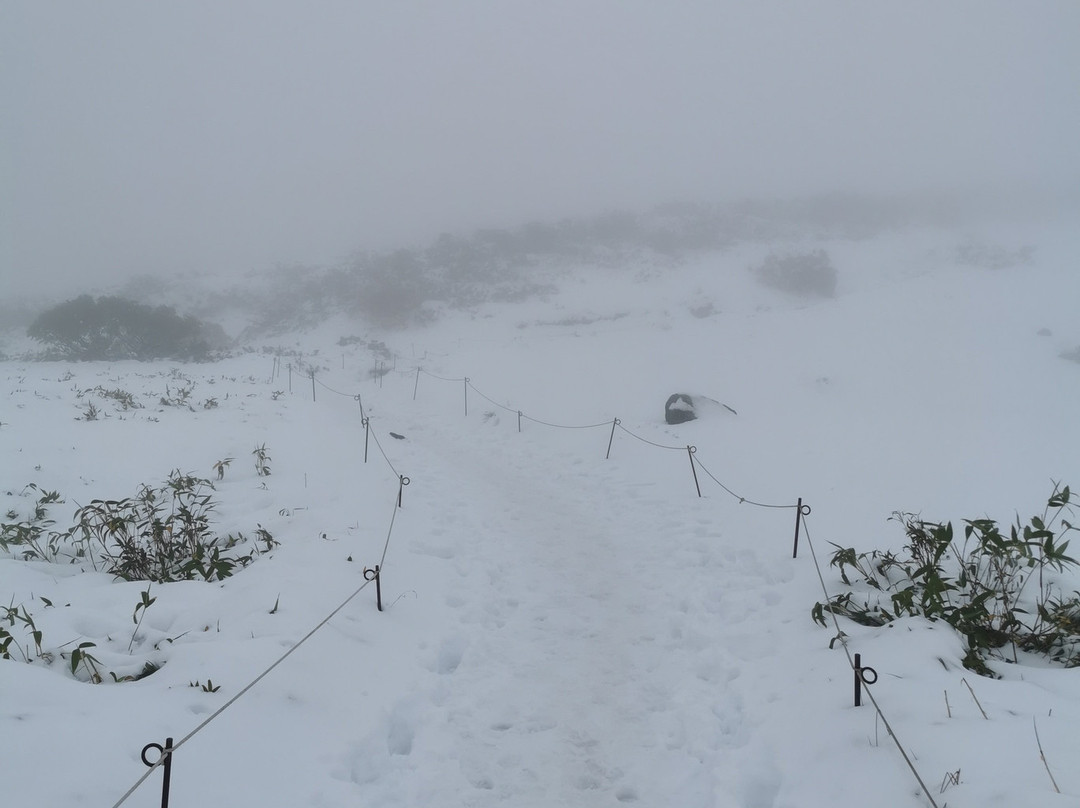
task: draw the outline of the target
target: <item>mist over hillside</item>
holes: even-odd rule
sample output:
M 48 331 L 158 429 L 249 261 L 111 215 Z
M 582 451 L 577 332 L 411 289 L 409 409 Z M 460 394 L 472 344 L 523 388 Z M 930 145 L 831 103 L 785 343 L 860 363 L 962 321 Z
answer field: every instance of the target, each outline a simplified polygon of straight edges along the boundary
M 359 250 L 332 266 L 285 264 L 259 271 L 225 275 L 192 271 L 171 275 L 148 272 L 109 287 L 77 287 L 54 299 L 10 299 L 0 309 L 0 323 L 10 334 L 24 329 L 49 305 L 83 294 L 110 294 L 151 306 L 168 306 L 224 328 L 237 345 L 311 327 L 338 316 L 358 329 L 390 330 L 433 322 L 447 311 L 479 312 L 485 305 L 543 299 L 557 290 L 562 279 L 600 270 L 662 272 L 676 282 L 680 265 L 705 255 L 717 255 L 717 271 L 756 271 L 758 280 L 797 294 L 830 297 L 855 281 L 852 267 L 835 267 L 836 251 L 883 236 L 935 232 L 950 261 L 1002 268 L 1030 261 L 1037 247 L 1014 235 L 1017 228 L 1072 213 L 1074 201 L 1016 192 L 1011 195 L 874 197 L 838 194 L 781 200 L 750 199 L 728 203 L 671 203 L 640 211 L 610 210 L 593 216 L 529 222 L 510 228 L 487 228 L 459 234 L 443 234 L 426 244 L 382 251 Z M 810 278 L 815 260 L 830 278 Z M 702 301 L 696 311 L 710 313 L 710 301 Z M 777 276 L 803 271 L 802 280 Z

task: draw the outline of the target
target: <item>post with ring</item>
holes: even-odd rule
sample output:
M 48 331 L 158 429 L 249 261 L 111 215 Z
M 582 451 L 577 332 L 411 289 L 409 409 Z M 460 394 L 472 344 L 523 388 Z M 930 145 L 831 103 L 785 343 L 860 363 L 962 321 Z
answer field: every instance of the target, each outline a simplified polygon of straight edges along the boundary
M 702 497 L 699 481 L 696 471 L 696 467 L 694 459 L 694 455 L 696 452 L 696 447 L 691 445 L 686 446 L 691 466 L 698 497 Z
M 374 581 L 376 585 L 377 605 L 378 611 L 383 611 L 381 595 L 381 587 L 380 566 L 376 565 L 374 569 L 364 568 L 363 574 L 366 581 Z
M 170 791 L 173 738 L 168 737 L 164 747 L 156 743 L 147 744 L 142 750 L 141 755 L 142 763 L 151 768 L 160 765 L 163 770 L 163 778 L 161 808 L 168 808 Z M 159 751 L 158 759 L 152 762 L 147 759 L 147 752 L 152 749 Z
M 803 516 L 811 514 L 811 508 L 807 505 L 804 506 L 802 498 L 800 496 L 796 508 L 796 522 L 794 535 L 793 558 L 797 558 L 798 545 L 799 541 L 800 528 Z
M 873 668 L 861 666 L 861 654 L 855 652 L 854 657 L 854 706 L 861 706 L 862 684 L 871 685 L 876 683 L 878 679 L 878 674 Z
M 402 495 L 404 487 L 410 484 L 411 480 L 407 477 L 403 475 L 399 475 L 399 485 L 398 504 L 398 508 L 402 508 Z

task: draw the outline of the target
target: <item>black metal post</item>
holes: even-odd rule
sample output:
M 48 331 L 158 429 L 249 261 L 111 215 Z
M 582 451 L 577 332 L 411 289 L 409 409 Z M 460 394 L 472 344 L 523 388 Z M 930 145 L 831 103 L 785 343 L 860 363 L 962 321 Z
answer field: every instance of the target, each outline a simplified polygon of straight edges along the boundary
M 518 432 L 521 433 L 522 429 L 522 413 L 519 409 L 517 412 L 517 420 Z
M 613 441 L 616 426 L 621 422 L 617 417 L 613 419 L 611 433 L 609 438 L 609 442 L 605 459 L 610 459 L 610 453 Z
M 797 558 L 797 554 L 802 517 L 811 513 L 811 506 L 804 506 L 801 496 L 798 500 L 796 510 L 796 521 L 794 537 L 793 554 L 793 558 Z
M 414 383 L 414 387 L 413 398 L 414 402 L 416 399 L 421 368 L 420 366 L 417 366 L 416 373 L 416 377 Z
M 855 652 L 854 657 L 854 706 L 861 706 L 861 687 L 862 683 L 861 674 L 861 654 Z
M 314 403 L 316 400 L 315 376 L 314 368 L 311 372 L 312 391 L 313 401 Z
M 702 494 L 701 493 L 699 481 L 696 472 L 696 467 L 694 459 L 694 455 L 697 448 L 691 445 L 687 445 L 687 449 L 698 497 L 701 498 Z
M 861 706 L 862 684 L 871 685 L 876 683 L 878 679 L 878 674 L 874 668 L 861 665 L 861 655 L 857 653 L 854 656 L 854 703 L 856 707 Z
M 402 508 L 402 498 L 403 488 L 411 482 L 409 478 L 403 475 L 399 475 L 399 487 L 398 504 L 398 508 Z
M 369 434 L 370 432 L 369 419 L 365 417 L 362 422 L 364 426 L 365 430 L 364 458 L 364 462 L 366 465 L 368 458 Z
M 160 762 L 163 770 L 163 778 L 161 808 L 168 808 L 169 802 L 171 779 L 171 766 L 172 760 L 173 738 L 168 737 L 164 747 L 159 744 L 153 743 L 145 745 L 140 756 L 145 765 L 152 768 Z M 146 754 L 151 749 L 156 749 L 160 754 L 158 760 L 152 762 L 147 759 Z
M 464 411 L 466 418 L 468 415 L 468 395 L 467 395 L 470 378 L 466 377 L 464 379 Z
M 381 595 L 381 573 L 380 566 L 376 565 L 373 570 L 365 568 L 363 573 L 366 580 L 371 581 L 373 580 L 376 584 L 377 607 L 380 612 L 383 610 Z

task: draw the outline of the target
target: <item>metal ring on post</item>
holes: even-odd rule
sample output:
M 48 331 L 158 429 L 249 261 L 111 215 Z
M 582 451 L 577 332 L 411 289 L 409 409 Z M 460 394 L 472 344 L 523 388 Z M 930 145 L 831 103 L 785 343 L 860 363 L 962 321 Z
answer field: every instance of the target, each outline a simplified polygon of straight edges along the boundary
M 878 675 L 875 669 L 871 667 L 859 667 L 857 670 L 860 680 L 867 685 L 874 685 L 878 680 Z M 869 673 L 871 677 L 867 677 Z
M 800 512 L 802 516 L 810 515 L 812 511 L 811 507 L 808 505 L 801 505 Z
M 150 743 L 143 747 L 141 754 L 141 760 L 147 767 L 152 768 L 158 765 L 162 760 L 165 751 L 162 745 L 155 743 Z M 159 753 L 159 757 L 156 761 L 152 762 L 147 759 L 147 752 L 151 749 L 156 749 Z

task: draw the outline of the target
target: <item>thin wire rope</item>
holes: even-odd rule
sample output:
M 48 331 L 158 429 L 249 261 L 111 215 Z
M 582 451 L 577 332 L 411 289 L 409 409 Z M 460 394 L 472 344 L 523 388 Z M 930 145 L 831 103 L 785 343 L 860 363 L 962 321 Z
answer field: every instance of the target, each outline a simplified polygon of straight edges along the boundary
M 356 399 L 358 395 L 343 392 L 330 387 L 316 377 L 315 379 L 315 383 L 330 392 L 349 398 Z
M 399 477 L 399 481 L 402 477 L 402 476 L 393 465 L 381 444 L 375 431 L 370 428 L 370 415 L 367 420 L 369 424 L 369 433 L 375 442 L 385 460 L 395 475 Z
M 471 389 L 488 402 L 509 412 L 514 413 L 518 413 L 520 411 L 500 403 L 486 395 L 474 386 L 469 380 L 468 385 Z
M 584 425 L 566 425 L 553 423 L 545 421 L 526 415 L 522 412 L 522 418 L 548 427 L 563 429 L 591 429 L 601 427 L 607 427 L 613 425 L 611 420 L 599 423 Z
M 793 509 L 799 507 L 798 504 L 790 504 L 786 505 L 762 503 L 747 499 L 736 493 L 726 486 L 707 469 L 695 455 L 694 461 L 705 473 L 725 491 L 741 502 L 759 507 L 777 509 Z
M 642 442 L 655 447 L 663 449 L 686 451 L 687 447 L 685 446 L 672 446 L 656 443 L 640 436 L 631 431 L 624 426 L 619 422 L 617 426 L 632 437 Z
M 938 808 L 937 804 L 885 715 L 873 693 L 872 687 L 863 680 L 860 671 L 856 666 L 845 635 L 840 628 L 836 614 L 830 607 L 829 612 L 837 632 L 837 636 L 845 652 L 854 675 L 859 677 L 865 686 L 865 690 L 888 733 L 921 787 L 930 803 L 934 808 Z M 805 517 L 802 520 L 803 533 L 810 548 L 813 561 L 825 599 L 826 604 L 831 604 L 832 600 L 827 589 Z
M 439 376 L 423 369 L 421 366 L 416 369 L 423 374 L 442 381 L 452 382 L 456 382 L 458 383 L 466 381 L 466 377 L 456 378 L 451 378 Z
M 400 500 L 396 500 L 394 504 L 394 508 L 390 522 L 385 543 L 379 565 L 380 573 L 385 563 L 385 560 L 396 517 L 396 513 L 400 508 Z
M 170 748 L 169 755 L 173 754 L 256 685 L 325 625 L 362 591 L 370 584 L 371 580 L 366 580 L 358 588 L 301 639 L 258 676 L 179 741 Z M 167 756 L 163 754 L 112 807 L 116 808 L 123 804 L 148 778 L 153 772 L 163 764 Z M 394 524 L 391 520 L 391 531 Z

